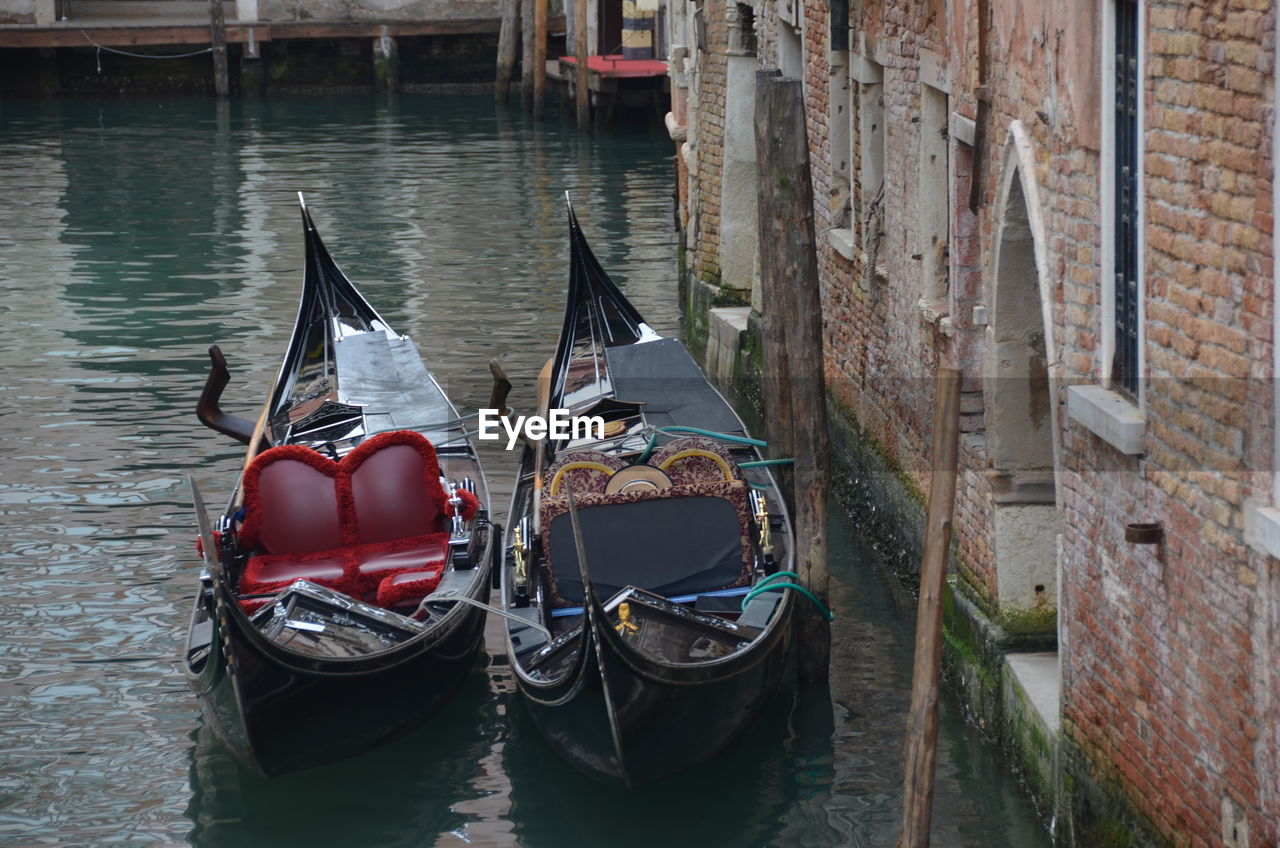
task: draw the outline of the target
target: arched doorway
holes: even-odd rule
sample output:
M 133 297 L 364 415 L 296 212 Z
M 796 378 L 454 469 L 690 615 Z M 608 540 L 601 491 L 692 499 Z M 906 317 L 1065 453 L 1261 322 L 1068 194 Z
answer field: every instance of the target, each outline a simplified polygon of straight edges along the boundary
M 1015 123 L 1005 157 L 989 290 L 991 318 L 987 331 L 986 429 L 993 507 L 994 552 L 998 613 L 1001 624 L 1015 635 L 1053 637 L 1056 633 L 1057 587 L 1057 539 L 1061 523 L 1056 494 L 1055 464 L 1057 432 L 1051 380 L 1053 349 L 1044 249 L 1044 237 L 1029 141 L 1020 124 Z

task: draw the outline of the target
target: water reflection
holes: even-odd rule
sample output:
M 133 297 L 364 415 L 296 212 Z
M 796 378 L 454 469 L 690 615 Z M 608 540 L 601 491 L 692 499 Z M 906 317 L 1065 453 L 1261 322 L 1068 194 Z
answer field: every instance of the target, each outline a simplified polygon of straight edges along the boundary
M 194 825 L 189 835 L 190 844 L 202 848 L 238 848 L 333 845 L 419 846 L 433 844 L 438 836 L 466 832 L 474 817 L 455 807 L 478 797 L 487 797 L 495 791 L 488 773 L 500 764 L 502 730 L 497 701 L 491 694 L 488 675 L 478 666 L 443 712 L 424 727 L 395 742 L 341 763 L 267 780 L 243 770 L 203 727 L 196 731 L 190 772 L 191 798 L 186 814 Z
M 512 783 L 512 817 L 521 846 L 608 845 L 623 848 L 651 848 L 655 845 L 773 845 L 799 792 L 786 751 L 788 724 L 793 699 L 791 691 L 777 697 L 747 740 L 699 767 L 628 792 L 615 786 L 603 785 L 576 771 L 547 746 L 524 709 L 513 715 L 506 767 Z

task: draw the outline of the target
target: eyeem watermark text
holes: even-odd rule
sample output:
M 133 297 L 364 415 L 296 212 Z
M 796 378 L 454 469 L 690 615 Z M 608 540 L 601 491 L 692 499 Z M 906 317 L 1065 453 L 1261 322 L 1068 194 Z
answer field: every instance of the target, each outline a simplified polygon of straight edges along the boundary
M 526 439 L 535 440 L 550 438 L 555 440 L 588 438 L 600 440 L 604 437 L 604 419 L 599 416 L 573 416 L 563 409 L 552 409 L 547 416 L 502 416 L 500 409 L 482 408 L 479 412 L 477 437 L 481 440 L 498 440 L 503 438 L 499 428 L 507 433 L 506 450 L 512 450 L 523 432 Z

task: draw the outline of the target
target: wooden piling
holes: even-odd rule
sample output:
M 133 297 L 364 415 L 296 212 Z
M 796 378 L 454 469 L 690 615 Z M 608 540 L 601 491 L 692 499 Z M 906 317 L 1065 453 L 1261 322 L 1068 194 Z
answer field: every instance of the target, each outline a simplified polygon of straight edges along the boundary
M 543 119 L 545 112 L 547 35 L 548 0 L 534 0 L 534 51 L 533 74 L 533 114 L 536 119 Z
M 904 781 L 904 818 L 898 848 L 928 848 L 936 763 L 943 610 L 956 484 L 959 436 L 960 370 L 953 368 L 939 368 L 936 380 L 932 477 L 927 507 L 926 532 L 921 568 L 911 705 L 907 723 L 906 766 Z
M 209 0 L 209 4 L 211 24 L 211 48 L 213 63 L 215 92 L 217 97 L 224 98 L 229 97 L 229 82 L 223 0 Z
M 520 26 L 520 0 L 502 0 L 495 88 L 495 98 L 498 103 L 505 104 L 509 101 L 511 83 L 518 51 Z
M 575 90 L 575 112 L 578 131 L 587 132 L 591 131 L 588 73 L 588 61 L 589 57 L 587 21 L 588 15 L 588 7 L 587 0 L 574 0 L 574 52 L 576 65 Z
M 758 71 L 754 122 L 758 175 L 758 237 L 764 325 L 765 412 L 773 454 L 794 457 L 793 490 L 797 572 L 803 585 L 825 606 L 828 602 L 828 574 L 826 546 L 829 481 L 829 441 L 823 369 L 823 334 L 811 181 L 802 83 L 773 71 Z M 799 674 L 807 682 L 827 680 L 830 654 L 830 626 L 813 605 L 803 604 L 798 620 Z
M 535 51 L 534 47 L 535 37 L 535 0 L 521 0 L 521 21 L 522 37 L 521 60 L 521 93 L 524 112 L 532 113 L 534 105 L 534 67 Z

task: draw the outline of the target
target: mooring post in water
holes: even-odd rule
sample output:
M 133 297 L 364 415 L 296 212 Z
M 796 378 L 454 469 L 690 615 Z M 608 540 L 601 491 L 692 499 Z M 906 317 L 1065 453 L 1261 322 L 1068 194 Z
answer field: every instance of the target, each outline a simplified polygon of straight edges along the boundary
M 575 39 L 574 51 L 576 64 L 575 89 L 576 120 L 579 131 L 587 132 L 591 130 L 588 82 L 588 61 L 589 57 L 587 25 L 588 5 L 586 0 L 574 0 L 575 27 L 574 31 Z
M 535 7 L 533 89 L 533 114 L 536 119 L 543 119 L 545 112 L 547 34 L 548 0 L 534 0 Z
M 498 103 L 504 104 L 508 101 L 519 41 L 520 19 L 520 0 L 502 0 L 501 16 L 495 86 L 495 98 Z
M 960 372 L 957 368 L 939 368 L 936 378 L 934 432 L 931 483 L 928 500 L 924 546 L 921 567 L 911 704 L 907 725 L 904 789 L 904 820 L 898 848 L 928 848 L 935 774 L 942 640 L 943 609 L 955 495 L 959 438 Z
M 521 83 L 522 105 L 525 112 L 532 113 L 534 105 L 534 87 L 535 31 L 535 0 L 521 0 L 521 19 L 522 37 L 521 60 Z
M 808 145 L 801 80 L 782 77 L 777 71 L 758 71 L 754 121 L 758 174 L 758 236 L 764 327 L 765 412 L 773 455 L 794 458 L 794 509 L 797 571 L 801 582 L 825 608 L 828 604 L 828 573 L 826 545 L 829 480 L 829 442 L 823 370 L 823 334 Z M 798 619 L 799 672 L 803 681 L 827 680 L 830 654 L 830 627 L 815 606 L 804 604 Z
M 227 59 L 225 25 L 223 6 L 223 0 L 210 0 L 209 4 L 211 23 L 211 50 L 213 61 L 215 93 L 218 98 L 226 98 L 229 94 L 229 83 Z

